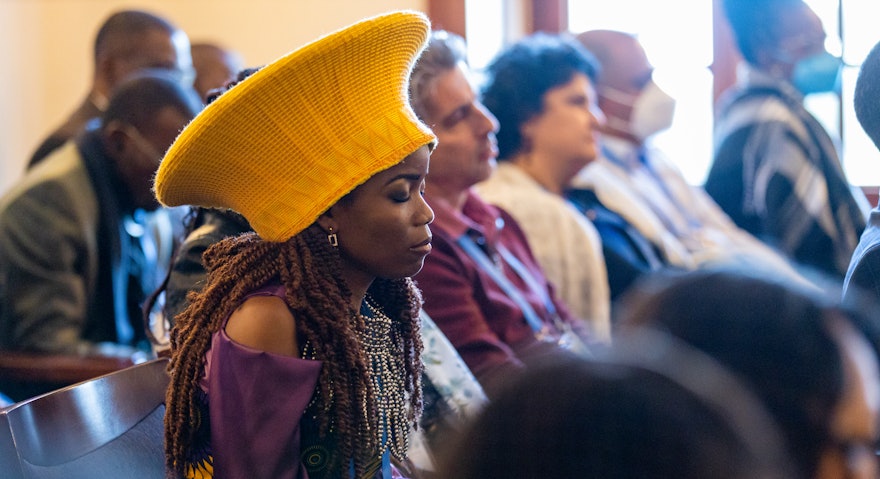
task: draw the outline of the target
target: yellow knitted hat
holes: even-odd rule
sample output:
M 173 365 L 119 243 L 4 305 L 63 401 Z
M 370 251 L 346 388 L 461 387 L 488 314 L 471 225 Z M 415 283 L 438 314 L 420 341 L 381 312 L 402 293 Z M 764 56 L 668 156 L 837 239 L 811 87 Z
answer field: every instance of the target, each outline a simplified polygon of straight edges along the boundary
M 185 128 L 168 151 L 157 171 L 154 188 L 158 201 L 167 206 L 192 205 L 233 209 L 244 215 L 261 238 L 271 241 L 284 241 L 305 229 L 341 198 L 375 174 L 394 165 L 423 145 L 436 142 L 431 130 L 417 119 L 408 102 L 408 82 L 412 67 L 425 46 L 430 27 L 428 19 L 420 12 L 400 11 L 369 18 L 321 38 L 270 63 L 213 101 Z

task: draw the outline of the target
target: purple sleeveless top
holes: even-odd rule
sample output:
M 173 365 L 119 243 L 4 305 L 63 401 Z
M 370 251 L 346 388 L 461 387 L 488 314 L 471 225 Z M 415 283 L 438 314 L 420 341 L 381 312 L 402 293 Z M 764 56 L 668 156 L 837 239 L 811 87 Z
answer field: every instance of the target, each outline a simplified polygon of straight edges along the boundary
M 189 462 L 205 477 L 220 479 L 268 478 L 289 479 L 308 479 L 309 475 L 301 459 L 303 419 L 316 388 L 323 362 L 303 359 L 256 350 L 232 341 L 225 332 L 227 317 L 212 338 L 211 348 L 206 355 L 205 371 L 200 385 L 204 393 L 203 404 L 208 410 L 209 424 L 199 429 L 210 437 L 208 444 L 196 448 L 195 456 Z M 256 296 L 273 296 L 284 298 L 284 285 L 269 284 L 246 295 L 241 302 Z M 369 474 L 378 478 L 387 477 L 404 479 L 394 467 L 389 465 L 387 452 L 378 470 Z M 211 461 L 213 467 L 207 469 L 204 464 Z
M 214 334 L 206 359 L 205 372 L 202 386 L 207 395 L 210 421 L 210 449 L 213 454 L 214 478 L 277 478 L 282 479 L 307 478 L 308 474 L 300 460 L 300 421 L 314 393 L 323 362 L 258 351 L 234 342 L 225 334 L 226 317 L 220 330 Z M 242 302 L 253 296 L 273 296 L 284 297 L 284 286 L 270 284 L 247 295 Z

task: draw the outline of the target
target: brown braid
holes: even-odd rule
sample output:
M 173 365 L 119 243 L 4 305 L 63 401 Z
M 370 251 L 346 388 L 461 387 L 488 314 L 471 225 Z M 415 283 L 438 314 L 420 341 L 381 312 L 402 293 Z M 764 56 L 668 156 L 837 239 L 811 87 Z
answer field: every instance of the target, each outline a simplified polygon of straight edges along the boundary
M 262 241 L 256 234 L 247 234 L 223 240 L 209 248 L 204 257 L 209 278 L 202 293 L 191 293 L 190 304 L 177 318 L 171 337 L 172 354 L 169 369 L 171 383 L 166 396 L 165 437 L 167 467 L 179 477 L 183 476 L 195 437 L 199 415 L 196 394 L 211 338 L 246 294 L 272 281 L 279 281 L 286 289 L 285 300 L 296 319 L 298 340 L 314 349 L 316 359 L 324 361 L 318 384 L 316 400 L 320 411 L 325 411 L 320 424 L 321 434 L 334 433 L 339 448 L 331 464 L 339 474 L 353 459 L 357 476 L 363 475 L 367 461 L 374 459 L 379 446 L 375 393 L 370 385 L 368 364 L 358 339 L 358 330 L 364 330 L 364 321 L 348 305 L 351 294 L 341 278 L 340 257 L 319 227 L 313 226 L 284 243 Z M 410 398 L 408 417 L 414 424 L 421 409 L 421 346 L 418 316 L 421 298 L 412 281 L 407 278 L 396 280 L 375 280 L 369 291 L 374 300 L 394 322 L 392 334 L 397 340 L 397 346 L 405 358 L 405 386 Z M 367 404 L 370 421 L 365 423 L 362 409 Z

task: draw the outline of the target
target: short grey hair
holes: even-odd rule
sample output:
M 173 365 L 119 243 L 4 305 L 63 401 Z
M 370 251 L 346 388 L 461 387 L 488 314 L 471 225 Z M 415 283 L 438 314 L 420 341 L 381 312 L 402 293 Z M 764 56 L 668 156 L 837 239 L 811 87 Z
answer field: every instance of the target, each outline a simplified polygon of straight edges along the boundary
M 435 80 L 444 73 L 455 68 L 461 62 L 467 63 L 467 54 L 466 43 L 462 37 L 454 33 L 443 30 L 436 30 L 431 33 L 428 45 L 416 63 L 411 74 L 409 86 L 410 101 L 414 111 L 426 123 L 431 119 L 427 118 L 427 103 L 433 88 Z

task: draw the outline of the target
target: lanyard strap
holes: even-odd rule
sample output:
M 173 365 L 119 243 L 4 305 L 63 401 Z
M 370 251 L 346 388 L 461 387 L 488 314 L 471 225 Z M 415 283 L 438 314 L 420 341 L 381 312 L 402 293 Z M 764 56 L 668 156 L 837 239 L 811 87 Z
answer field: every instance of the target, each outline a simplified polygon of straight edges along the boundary
M 493 279 L 504 291 L 521 309 L 527 322 L 538 340 L 556 342 L 563 348 L 583 357 L 590 357 L 591 353 L 589 348 L 572 329 L 571 325 L 562 320 L 557 313 L 555 306 L 546 289 L 540 285 L 528 269 L 508 250 L 504 246 L 499 244 L 497 248 L 502 258 L 533 291 L 541 297 L 560 334 L 553 334 L 520 292 L 503 273 L 502 271 L 474 241 L 468 234 L 463 234 L 457 242 Z
M 528 287 L 540 297 L 546 309 L 549 313 L 551 317 L 555 317 L 557 314 L 555 306 L 550 297 L 546 288 L 540 284 L 538 282 L 533 275 L 520 260 L 513 255 L 507 248 L 500 244 L 496 248 L 503 259 L 517 274 L 528 286 Z
M 485 272 L 489 274 L 499 287 L 504 291 L 507 296 L 513 300 L 522 311 L 526 321 L 533 330 L 536 335 L 545 335 L 547 332 L 547 327 L 521 293 L 510 281 L 501 270 L 475 242 L 468 234 L 464 234 L 459 238 L 457 242 L 462 248 Z M 512 257 L 512 255 L 509 251 L 506 253 Z M 551 311 L 555 314 L 555 308 Z M 526 278 L 522 279 L 528 283 Z
M 503 258 L 518 274 L 542 299 L 548 312 L 549 312 L 560 335 L 557 342 L 566 349 L 584 356 L 590 356 L 589 348 L 583 342 L 572 329 L 570 324 L 566 322 L 558 315 L 554 304 L 546 288 L 539 284 L 529 270 L 505 247 L 499 244 L 497 248 Z

